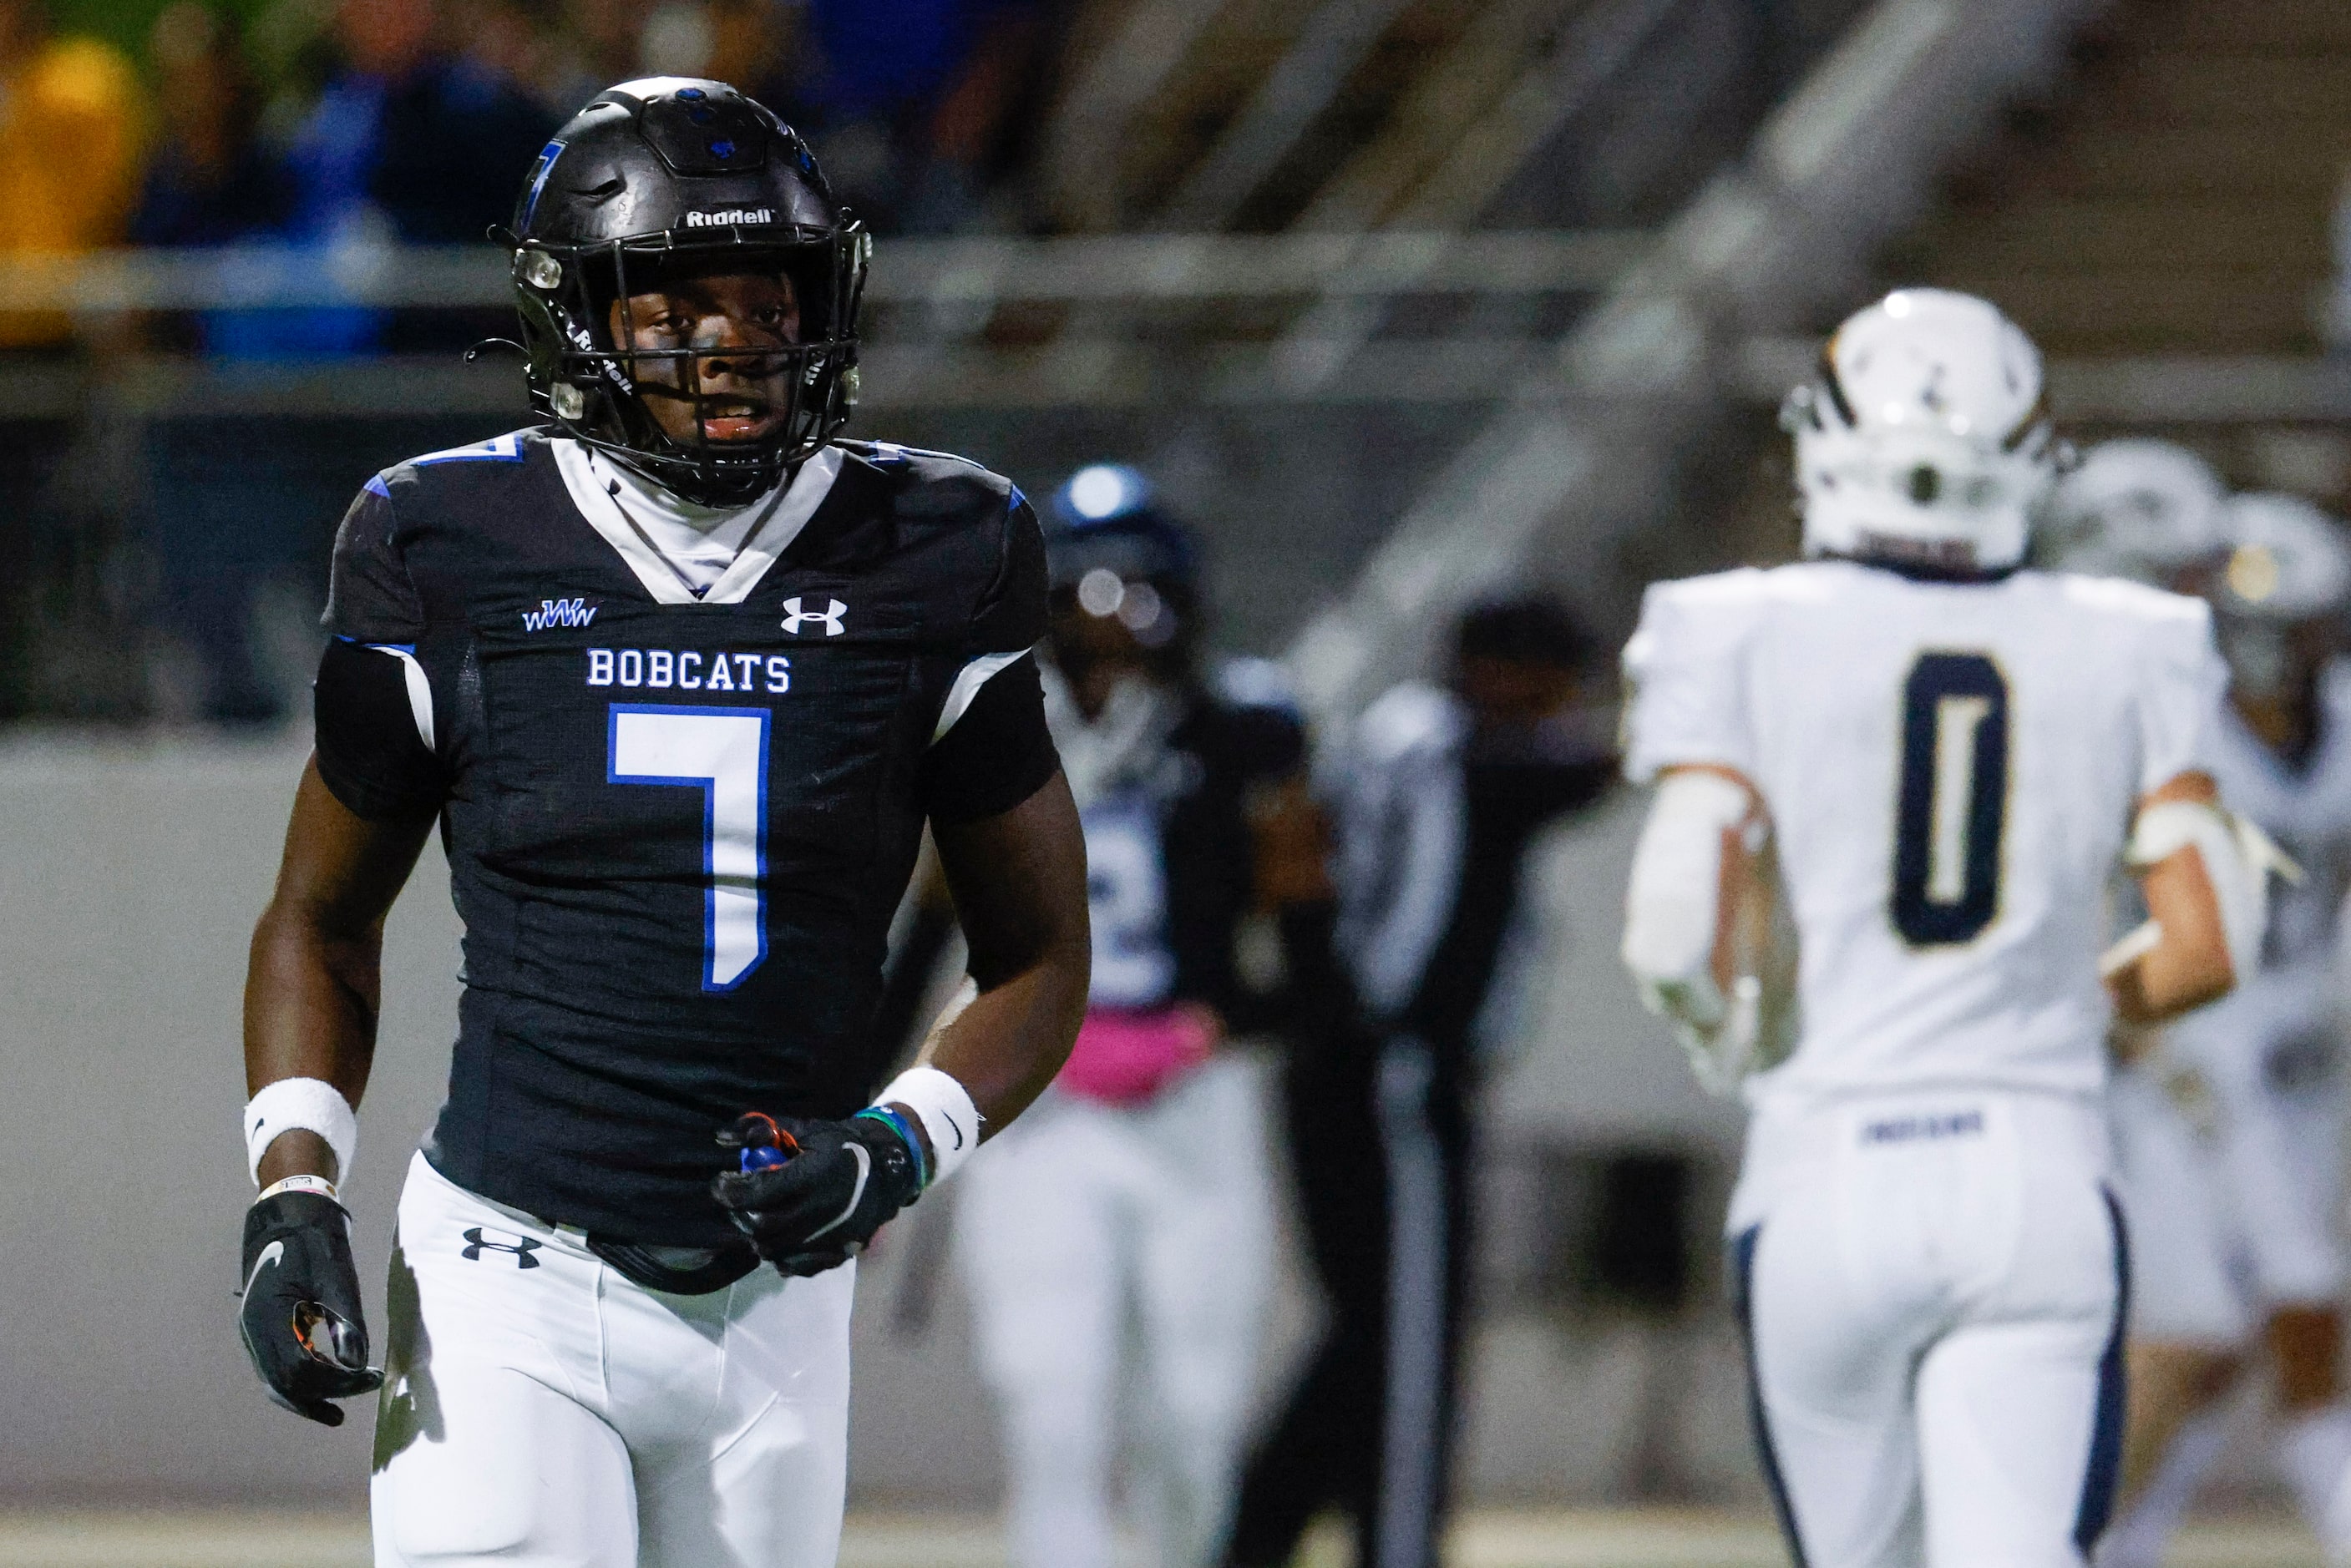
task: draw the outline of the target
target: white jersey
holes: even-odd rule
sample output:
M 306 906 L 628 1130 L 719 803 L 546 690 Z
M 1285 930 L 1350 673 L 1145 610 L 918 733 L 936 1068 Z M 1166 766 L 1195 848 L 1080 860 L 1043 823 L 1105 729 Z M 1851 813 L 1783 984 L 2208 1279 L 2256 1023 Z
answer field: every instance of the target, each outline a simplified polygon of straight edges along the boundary
M 1750 1082 L 1753 1101 L 1956 1085 L 2091 1094 L 2103 1087 L 2108 1002 L 2095 969 L 2106 932 L 2105 893 L 2140 796 L 2188 771 L 2210 766 L 2210 734 L 2225 680 L 2203 602 L 2114 580 L 2025 571 L 1991 584 L 1934 584 L 1847 562 L 1813 562 L 1766 570 L 1747 569 L 1652 587 L 1625 661 L 1634 683 L 1626 772 L 1638 783 L 1678 763 L 1732 768 L 1758 789 L 1771 816 L 1783 883 L 1801 942 L 1799 1042 L 1790 1059 Z
M 2210 763 L 2231 808 L 2262 826 L 2304 870 L 2300 883 L 2273 880 L 2262 972 L 2289 971 L 2320 981 L 2333 960 L 2338 912 L 2351 886 L 2351 663 L 2337 660 L 2321 677 L 2318 740 L 2304 766 L 2294 769 L 2252 733 L 2232 706 L 2223 704 Z

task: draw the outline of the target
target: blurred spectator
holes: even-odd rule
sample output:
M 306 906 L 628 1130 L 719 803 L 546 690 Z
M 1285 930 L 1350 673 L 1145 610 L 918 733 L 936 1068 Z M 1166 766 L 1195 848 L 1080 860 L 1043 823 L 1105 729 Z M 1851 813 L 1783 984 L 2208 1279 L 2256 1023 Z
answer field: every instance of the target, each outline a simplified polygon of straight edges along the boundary
M 482 240 L 488 227 L 509 217 L 516 190 L 558 119 L 507 72 L 511 29 L 465 53 L 452 52 L 436 0 L 340 0 L 334 21 L 340 64 L 294 134 L 288 157 L 294 196 L 287 234 L 294 243 L 350 259 L 391 244 L 446 244 Z M 382 345 L 392 315 L 381 310 L 350 308 L 275 312 L 270 332 L 252 334 L 239 348 L 245 357 L 317 356 L 364 351 Z M 427 317 L 411 347 L 445 348 L 480 335 L 475 323 L 434 322 Z
M 257 130 L 260 106 L 234 16 L 196 0 L 178 0 L 159 15 L 150 34 L 161 134 L 129 229 L 132 243 L 153 245 L 221 245 L 282 228 L 292 211 L 293 188 L 284 167 L 261 142 Z
M 0 254 L 71 255 L 120 242 L 137 183 L 146 115 L 138 79 L 130 61 L 110 46 L 91 37 L 57 36 L 39 0 L 0 0 L 0 196 L 5 196 L 8 219 L 0 227 Z M 71 322 L 60 313 L 0 313 L 0 348 L 62 345 L 71 337 Z
M 331 237 L 357 223 L 382 223 L 400 240 L 413 244 L 475 241 L 509 215 L 517 188 L 556 122 L 492 57 L 447 50 L 436 0 L 341 0 L 336 20 L 345 67 L 329 84 L 297 138 L 292 158 L 300 191 L 296 223 L 307 236 Z
M 980 193 L 1037 54 L 1043 12 L 1039 0 L 807 0 L 807 25 L 818 66 L 807 86 L 808 106 L 826 167 L 845 202 L 880 229 L 936 234 L 968 227 L 980 216 Z
M 567 119 L 604 88 L 641 74 L 641 38 L 649 8 L 648 0 L 561 0 L 561 22 L 549 37 L 549 56 L 542 68 L 540 94 L 560 119 Z
M 1312 1257 L 1330 1307 L 1325 1336 L 1244 1479 L 1227 1559 L 1229 1568 L 1273 1568 L 1290 1560 L 1308 1521 L 1328 1506 L 1348 1513 L 1356 1532 L 1355 1561 L 1385 1568 L 1435 1568 L 1448 1496 L 1457 1369 L 1470 1242 L 1469 1177 L 1479 1048 L 1496 1032 L 1485 1015 L 1513 921 L 1526 846 L 1551 820 L 1599 800 L 1616 774 L 1605 734 L 1577 704 L 1583 675 L 1599 652 L 1597 642 L 1556 602 L 1533 597 L 1479 607 L 1461 620 L 1451 690 L 1413 680 L 1388 691 L 1365 710 L 1338 765 L 1337 946 L 1355 993 L 1356 1023 L 1296 1052 L 1287 1085 L 1290 1156 Z
M 462 65 L 468 66 L 479 76 L 506 83 L 529 99 L 544 117 L 559 124 L 581 107 L 554 80 L 558 51 L 549 32 L 523 0 L 446 0 L 446 26 Z

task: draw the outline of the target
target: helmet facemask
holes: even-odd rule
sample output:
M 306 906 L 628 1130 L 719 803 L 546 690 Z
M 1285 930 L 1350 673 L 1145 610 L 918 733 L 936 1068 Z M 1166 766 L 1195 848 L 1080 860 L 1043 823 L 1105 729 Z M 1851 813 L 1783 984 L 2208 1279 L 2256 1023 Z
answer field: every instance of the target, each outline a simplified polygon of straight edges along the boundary
M 862 229 L 851 223 L 840 230 L 726 231 L 724 238 L 663 234 L 585 244 L 527 241 L 515 252 L 515 270 L 536 405 L 574 438 L 605 452 L 689 500 L 710 505 L 741 504 L 767 492 L 840 431 L 854 405 L 857 387 L 856 314 L 871 246 Z M 764 282 L 767 300 L 789 302 L 798 321 L 742 319 L 738 310 L 714 311 L 707 298 L 687 314 L 693 327 L 673 334 L 643 315 L 648 296 L 707 296 L 714 289 L 757 297 Z M 724 319 L 724 339 L 713 340 L 707 323 Z M 757 428 L 730 433 L 727 424 L 756 422 Z

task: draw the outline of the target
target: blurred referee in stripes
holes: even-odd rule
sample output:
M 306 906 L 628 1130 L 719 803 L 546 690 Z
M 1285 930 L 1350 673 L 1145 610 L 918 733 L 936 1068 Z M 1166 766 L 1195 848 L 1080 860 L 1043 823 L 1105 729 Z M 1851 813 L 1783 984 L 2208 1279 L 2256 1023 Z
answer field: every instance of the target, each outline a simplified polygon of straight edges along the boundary
M 1576 698 L 1598 649 L 1593 638 L 1553 600 L 1529 597 L 1478 606 L 1459 623 L 1450 686 L 1409 681 L 1366 708 L 1332 772 L 1340 916 L 1334 940 L 1352 1000 L 1337 1012 L 1348 1022 L 1300 1044 L 1288 1074 L 1288 1137 L 1314 1263 L 1328 1300 L 1327 1334 L 1248 1470 L 1227 1555 L 1228 1568 L 1273 1568 L 1288 1561 L 1311 1519 L 1332 1506 L 1350 1516 L 1364 1568 L 1434 1568 L 1447 1501 L 1458 1354 L 1470 1249 L 1471 1100 L 1477 1085 L 1481 1018 L 1510 931 L 1526 846 L 1552 819 L 1599 800 L 1615 777 L 1617 759 Z

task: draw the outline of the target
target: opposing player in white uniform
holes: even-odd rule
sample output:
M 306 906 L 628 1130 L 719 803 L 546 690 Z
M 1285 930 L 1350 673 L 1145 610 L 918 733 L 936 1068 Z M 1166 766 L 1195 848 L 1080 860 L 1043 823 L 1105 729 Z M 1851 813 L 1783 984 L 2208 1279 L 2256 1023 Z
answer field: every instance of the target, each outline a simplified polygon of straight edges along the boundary
M 2126 578 L 2181 594 L 2201 594 L 2226 561 L 2227 488 L 2219 474 L 2198 454 L 2169 441 L 2128 437 L 2099 443 L 2063 479 L 2053 496 L 2046 522 L 2035 530 L 2033 557 L 2059 571 Z
M 2125 1235 L 2107 1180 L 2104 1041 L 2111 1011 L 2150 1021 L 2214 999 L 2259 950 L 2262 884 L 2217 801 L 2207 756 L 2222 674 L 2203 603 L 2129 585 L 2019 569 L 2061 450 L 2043 415 L 2041 358 L 2024 334 L 1980 299 L 1921 289 L 1896 293 L 1849 320 L 1826 347 L 1818 380 L 1791 399 L 1809 561 L 1653 587 L 1632 645 L 1628 773 L 1660 784 L 1633 869 L 1624 955 L 1647 997 L 1718 1067 L 1750 1046 L 1749 984 L 1734 964 L 1762 859 L 1774 859 L 1801 949 L 1793 1050 L 1748 1082 L 1751 1131 L 1728 1225 L 1763 1459 L 1797 1560 L 1813 1567 L 2056 1568 L 2081 1563 L 2105 1522 L 2121 1433 Z M 2104 887 L 2118 860 L 2139 869 L 2153 921 L 2102 961 Z
M 2278 1386 L 2278 1466 L 2333 1563 L 2351 1562 L 2351 1417 L 2339 1369 L 2345 1259 L 2336 1218 L 2342 1160 L 2341 1028 L 2333 972 L 2339 912 L 2351 875 L 2351 665 L 2341 659 L 2343 613 L 2351 607 L 2351 545 L 2316 507 L 2284 496 L 2246 495 L 2223 513 L 2209 590 L 2232 683 L 2215 741 L 2214 770 L 2229 800 L 2283 844 L 2303 875 L 2279 892 L 2261 967 L 2226 1002 L 2175 1024 L 2138 1067 L 2117 1075 L 2114 1107 L 2122 1191 L 2134 1229 L 2133 1408 L 2126 1450 L 2124 1511 L 2099 1558 L 2105 1568 L 2153 1568 L 2228 1432 L 2220 1404 L 2258 1339 L 2265 1341 Z

